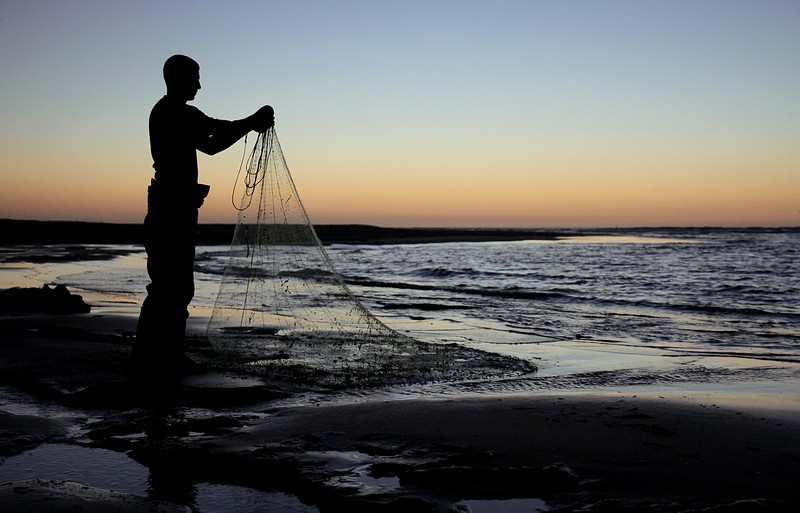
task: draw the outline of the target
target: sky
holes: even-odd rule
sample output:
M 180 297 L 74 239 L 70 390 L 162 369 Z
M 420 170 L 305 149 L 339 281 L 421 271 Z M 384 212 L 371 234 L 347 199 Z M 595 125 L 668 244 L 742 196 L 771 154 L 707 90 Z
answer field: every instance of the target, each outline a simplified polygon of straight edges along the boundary
M 303 204 L 314 224 L 357 223 L 391 226 L 554 227 L 697 226 L 798 226 L 800 215 L 800 0 L 545 1 L 541 0 L 342 0 L 226 1 L 0 0 L 0 218 L 140 223 L 146 210 L 146 190 L 153 173 L 146 125 L 151 107 L 165 92 L 161 71 L 165 58 L 180 52 L 200 62 L 202 88 L 192 103 L 213 118 L 239 119 L 270 103 L 276 110 L 276 131 Z M 232 194 L 245 140 L 213 157 L 200 154 L 200 181 L 212 185 L 211 193 L 200 213 L 201 222 L 236 222 Z

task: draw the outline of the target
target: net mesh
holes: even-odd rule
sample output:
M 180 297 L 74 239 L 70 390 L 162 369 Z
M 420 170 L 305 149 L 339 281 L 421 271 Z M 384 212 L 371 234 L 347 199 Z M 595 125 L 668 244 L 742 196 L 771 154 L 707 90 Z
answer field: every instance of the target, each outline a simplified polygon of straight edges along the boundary
M 345 386 L 478 378 L 490 374 L 531 372 L 531 365 L 526 362 L 456 345 L 422 342 L 394 330 L 375 317 L 359 302 L 338 272 L 315 232 L 298 195 L 275 132 L 273 128 L 259 135 L 247 162 L 244 178 L 244 189 L 227 265 L 209 325 L 208 335 L 221 360 L 242 369 L 318 384 Z

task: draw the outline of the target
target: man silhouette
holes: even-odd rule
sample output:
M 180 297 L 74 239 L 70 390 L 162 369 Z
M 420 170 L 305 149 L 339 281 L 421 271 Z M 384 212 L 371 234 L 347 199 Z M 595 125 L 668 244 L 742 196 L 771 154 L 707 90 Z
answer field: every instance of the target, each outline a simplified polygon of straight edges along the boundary
M 211 156 L 228 148 L 252 130 L 263 132 L 274 125 L 274 110 L 266 105 L 249 117 L 233 121 L 218 120 L 207 116 L 194 106 L 187 105 L 201 88 L 198 63 L 185 55 L 173 55 L 164 62 L 163 72 L 167 93 L 153 107 L 149 120 L 150 145 L 155 173 L 148 190 L 147 200 L 148 208 L 144 223 L 144 241 L 147 254 L 147 269 L 151 281 L 139 317 L 133 355 L 135 368 L 140 371 L 173 372 L 188 363 L 183 346 L 189 304 L 194 296 L 193 272 L 198 211 L 209 191 L 209 186 L 198 183 L 197 149 Z

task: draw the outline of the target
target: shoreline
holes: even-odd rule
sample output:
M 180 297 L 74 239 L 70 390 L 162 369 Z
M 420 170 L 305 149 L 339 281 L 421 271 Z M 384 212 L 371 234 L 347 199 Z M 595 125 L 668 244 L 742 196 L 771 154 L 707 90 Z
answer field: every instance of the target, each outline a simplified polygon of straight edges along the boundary
M 4 405 L 0 410 L 0 451 L 7 458 L 47 443 L 124 452 L 149 469 L 152 484 L 167 475 L 172 512 L 191 504 L 193 486 L 206 482 L 288 494 L 321 511 L 409 511 L 452 513 L 471 501 L 535 500 L 554 511 L 682 512 L 687 511 L 790 511 L 800 500 L 795 478 L 800 472 L 800 410 L 797 396 L 770 404 L 725 391 L 725 384 L 704 393 L 678 388 L 672 390 L 621 388 L 490 393 L 468 392 L 429 397 L 421 392 L 400 397 L 355 390 L 349 393 L 317 393 L 315 402 L 303 402 L 301 390 L 261 378 L 212 369 L 182 377 L 151 390 L 126 374 L 131 329 L 135 328 L 135 316 L 104 313 L 69 315 L 0 315 L 0 372 Z M 3 506 L 53 504 L 103 510 L 123 502 L 134 512 L 151 510 L 165 499 L 151 488 L 148 498 L 93 488 L 89 497 L 83 488 L 49 480 L 0 484 Z
M 485 242 L 531 240 L 555 240 L 561 237 L 575 235 L 580 232 L 569 230 L 529 229 L 517 228 L 396 228 L 357 224 L 322 224 L 313 226 L 323 244 L 410 244 L 456 242 Z M 138 244 L 143 240 L 142 224 L 81 222 L 75 221 L 39 221 L 0 219 L 0 245 L 37 244 Z M 226 245 L 231 243 L 235 224 L 199 224 L 197 245 Z
M 413 228 L 385 227 L 362 224 L 314 224 L 314 228 L 322 244 L 414 244 L 460 242 L 491 242 L 532 240 L 537 241 L 547 241 L 585 235 L 606 235 L 647 233 L 655 231 L 667 233 L 681 231 L 700 235 L 719 231 L 756 230 L 800 233 L 800 227 L 670 227 L 546 228 L 429 228 L 425 227 Z M 114 223 L 71 221 L 47 221 L 0 219 L 0 245 L 118 244 L 142 244 L 142 223 Z M 235 224 L 201 223 L 198 227 L 198 245 L 227 245 L 231 242 Z

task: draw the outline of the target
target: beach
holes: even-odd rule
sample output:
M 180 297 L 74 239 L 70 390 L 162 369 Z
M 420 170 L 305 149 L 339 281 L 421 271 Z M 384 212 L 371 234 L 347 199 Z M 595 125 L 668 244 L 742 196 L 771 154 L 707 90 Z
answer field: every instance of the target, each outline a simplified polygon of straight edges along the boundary
M 800 500 L 795 478 L 800 474 L 800 417 L 792 401 L 761 406 L 710 402 L 715 399 L 682 394 L 612 392 L 586 393 L 472 394 L 443 398 L 341 400 L 335 403 L 269 407 L 288 393 L 274 384 L 212 372 L 188 376 L 152 392 L 126 376 L 125 333 L 130 333 L 132 319 L 83 316 L 79 319 L 31 317 L 2 318 L 3 343 L 2 372 L 4 384 L 20 392 L 18 405 L 4 404 L 0 447 L 5 458 L 42 444 L 67 443 L 118 450 L 147 465 L 152 475 L 171 474 L 174 489 L 161 494 L 181 507 L 181 490 L 195 482 L 212 482 L 288 492 L 322 511 L 459 511 L 457 504 L 472 500 L 502 509 L 503 500 L 538 499 L 551 511 L 790 511 Z M 53 482 L 20 482 L 0 486 L 4 511 L 30 511 L 37 504 L 58 504 L 51 511 L 66 511 L 76 504 L 99 511 L 148 511 L 155 499 L 86 489 L 64 493 L 64 484 L 52 491 Z M 54 417 L 23 411 L 39 401 L 61 405 L 65 409 Z M 205 415 L 181 417 L 181 408 L 204 408 Z
M 32 511 L 47 506 L 49 511 L 397 511 L 441 512 L 596 511 L 692 512 L 697 511 L 795 511 L 800 501 L 800 399 L 793 385 L 783 388 L 780 382 L 709 381 L 680 383 L 659 379 L 597 386 L 516 386 L 482 386 L 473 382 L 335 390 L 210 367 L 154 383 L 131 374 L 128 361 L 139 304 L 109 293 L 75 290 L 93 307 L 89 313 L 8 312 L 0 314 L 0 398 L 0 472 L 11 469 L 16 458 L 45 447 L 73 455 L 67 448 L 82 450 L 88 462 L 103 449 L 127 457 L 131 466 L 146 472 L 146 480 L 134 486 L 110 486 L 79 473 L 66 479 L 46 475 L 14 478 L 0 485 L 0 500 L 4 511 Z M 208 312 L 198 308 L 190 319 L 190 353 L 200 358 L 209 348 L 203 334 Z M 210 501 L 210 489 L 226 505 L 228 509 Z M 107 472 L 122 472 L 123 465 Z

